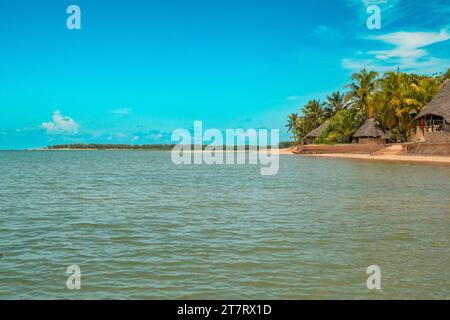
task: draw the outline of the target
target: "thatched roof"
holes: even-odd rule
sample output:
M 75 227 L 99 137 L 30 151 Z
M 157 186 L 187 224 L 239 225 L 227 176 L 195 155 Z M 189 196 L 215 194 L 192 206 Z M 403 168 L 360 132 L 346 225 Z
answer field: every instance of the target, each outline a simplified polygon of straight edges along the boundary
M 432 100 L 416 118 L 417 119 L 427 116 L 433 115 L 442 117 L 448 122 L 450 122 L 450 80 L 446 80 L 442 85 L 441 89 L 437 96 Z
M 322 133 L 322 132 L 332 123 L 328 120 L 321 125 L 317 128 L 313 130 L 305 136 L 308 138 L 315 138 L 319 137 Z
M 380 138 L 387 139 L 388 137 L 385 131 L 381 129 L 377 126 L 376 119 L 372 118 L 366 121 L 357 131 L 353 136 L 355 138 Z

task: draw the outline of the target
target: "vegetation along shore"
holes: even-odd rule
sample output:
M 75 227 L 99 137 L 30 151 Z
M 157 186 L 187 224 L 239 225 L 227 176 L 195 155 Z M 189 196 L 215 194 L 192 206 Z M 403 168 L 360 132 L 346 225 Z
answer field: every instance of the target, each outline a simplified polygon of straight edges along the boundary
M 173 144 L 149 144 L 141 145 L 119 144 L 60 144 L 58 145 L 52 145 L 45 148 L 39 148 L 33 150 L 141 150 L 152 151 L 171 150 L 177 145 Z M 282 150 L 293 146 L 296 143 L 290 142 L 280 142 L 279 146 Z M 255 147 L 262 150 L 269 148 L 270 150 L 270 146 Z M 249 150 L 250 146 L 248 145 L 244 145 L 245 150 Z M 234 149 L 236 150 L 242 147 L 235 146 Z M 206 148 L 207 144 L 201 147 Z M 194 148 L 194 145 L 191 145 L 192 149 Z M 224 149 L 225 149 L 225 146 L 220 146 Z M 217 148 L 220 149 L 220 147 Z
M 294 153 L 312 157 L 343 158 L 361 160 L 450 165 L 450 69 L 446 73 L 429 76 L 403 73 L 399 69 L 395 72 L 388 72 L 381 76 L 377 72 L 364 70 L 352 75 L 351 83 L 345 86 L 346 92 L 334 92 L 327 97 L 325 103 L 318 100 L 309 101 L 299 112 L 289 115 L 287 127 L 292 134 L 297 147 L 292 149 Z
M 289 114 L 287 127 L 297 144 L 330 144 L 355 143 L 357 138 L 361 138 L 364 134 L 354 137 L 358 130 L 367 123 L 366 133 L 372 134 L 388 143 L 404 143 L 412 140 L 415 128 L 419 125 L 417 117 L 439 92 L 441 87 L 446 80 L 450 79 L 450 69 L 444 74 L 429 76 L 404 73 L 399 70 L 395 72 L 388 72 L 381 76 L 377 72 L 364 69 L 358 73 L 352 74 L 351 83 L 345 86 L 345 92 L 336 91 L 328 95 L 325 102 L 318 100 L 311 100 L 297 113 Z M 435 120 L 435 125 L 442 125 L 442 120 L 438 116 Z M 450 100 L 445 103 L 450 104 Z

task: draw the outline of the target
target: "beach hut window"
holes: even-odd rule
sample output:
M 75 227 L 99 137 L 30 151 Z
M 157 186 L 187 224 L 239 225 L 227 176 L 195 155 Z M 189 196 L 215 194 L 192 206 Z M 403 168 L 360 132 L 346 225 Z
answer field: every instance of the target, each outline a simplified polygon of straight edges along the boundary
M 428 132 L 435 132 L 446 131 L 446 124 L 445 120 L 441 117 L 436 117 L 432 116 L 430 117 L 426 117 L 425 120 L 425 125 L 427 129 Z

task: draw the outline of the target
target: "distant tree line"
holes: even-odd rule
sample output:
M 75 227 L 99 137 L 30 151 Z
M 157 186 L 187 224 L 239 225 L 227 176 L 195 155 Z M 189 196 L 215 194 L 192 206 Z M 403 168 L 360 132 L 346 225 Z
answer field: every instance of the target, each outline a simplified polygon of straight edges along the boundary
M 80 144 L 61 144 L 49 146 L 46 148 L 50 150 L 67 149 L 85 149 L 106 150 L 168 150 L 172 149 L 175 145 L 167 144 L 150 144 L 140 145 L 118 144 L 84 144 L 78 143 Z
M 140 145 L 118 144 L 83 144 L 80 143 L 76 144 L 64 144 L 52 145 L 47 147 L 48 150 L 62 150 L 66 149 L 81 150 L 87 149 L 100 150 L 169 150 L 173 149 L 177 145 L 173 144 L 148 144 Z M 295 143 L 291 142 L 280 142 L 280 148 L 286 148 L 290 147 Z M 255 148 L 259 149 L 266 149 L 271 147 L 261 146 Z M 243 147 L 245 150 L 249 150 L 251 146 L 247 145 Z M 202 149 L 204 149 L 208 146 L 203 144 Z M 235 150 L 242 147 L 235 146 L 234 149 Z M 193 144 L 190 149 L 194 149 Z M 221 147 L 225 150 L 225 145 Z M 217 148 L 220 149 L 219 145 Z

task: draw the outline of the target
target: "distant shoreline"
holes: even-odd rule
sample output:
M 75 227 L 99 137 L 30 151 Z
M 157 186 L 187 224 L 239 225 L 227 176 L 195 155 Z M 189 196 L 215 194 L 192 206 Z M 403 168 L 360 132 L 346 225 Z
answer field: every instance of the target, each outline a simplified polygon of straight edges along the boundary
M 35 148 L 31 149 L 28 149 L 28 151 L 170 151 L 170 149 L 136 149 L 128 148 L 130 149 L 120 148 L 122 149 L 116 148 L 117 149 L 112 148 L 108 149 L 94 148 L 58 148 L 54 149 L 42 148 Z
M 148 144 L 140 145 L 118 144 L 94 144 L 87 143 L 85 144 L 67 144 L 53 145 L 42 148 L 33 148 L 28 150 L 37 151 L 101 151 L 99 150 L 112 151 L 128 150 L 135 151 L 171 151 L 175 147 L 181 145 L 175 144 Z M 233 150 L 239 151 L 243 149 L 247 151 L 256 149 L 260 151 L 270 149 L 270 147 L 264 146 L 243 145 L 231 147 L 235 149 Z M 208 147 L 207 145 L 187 145 L 183 147 L 186 149 L 192 148 L 190 149 L 194 151 Z M 293 146 L 293 143 L 289 142 L 281 142 L 278 149 L 285 149 Z M 216 146 L 219 152 L 221 148 L 225 151 L 229 151 L 225 145 Z
M 23 150 L 14 150 L 17 151 L 165 151 L 169 152 L 172 149 L 104 149 L 84 148 L 86 149 L 78 148 L 59 148 L 55 149 L 41 148 L 33 148 L 35 149 Z M 279 154 L 283 154 L 294 155 L 292 148 L 284 148 L 282 149 L 273 149 L 278 151 Z M 222 150 L 219 149 L 214 151 L 218 153 L 231 152 L 250 152 L 253 150 Z M 270 149 L 260 149 L 254 151 L 258 152 L 270 152 Z M 191 152 L 195 153 L 196 152 L 201 152 L 193 150 Z M 15 151 L 13 150 L 3 150 L 6 151 Z
M 44 148 L 35 148 L 31 150 L 43 150 L 47 151 L 56 150 L 63 150 L 67 151 L 82 150 L 86 151 L 89 150 L 124 150 L 170 150 L 176 145 L 172 144 L 149 144 L 141 145 L 119 144 L 110 144 L 88 143 L 78 143 L 74 144 L 67 144 L 51 145 Z

